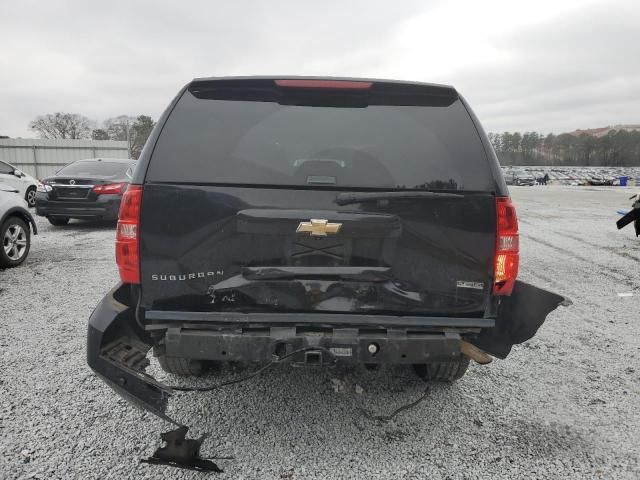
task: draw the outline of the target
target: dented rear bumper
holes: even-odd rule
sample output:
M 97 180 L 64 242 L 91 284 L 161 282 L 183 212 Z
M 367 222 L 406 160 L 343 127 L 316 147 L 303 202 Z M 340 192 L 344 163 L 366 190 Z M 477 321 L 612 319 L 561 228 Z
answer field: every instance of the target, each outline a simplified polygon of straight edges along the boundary
M 309 347 L 321 347 L 328 350 L 341 361 L 355 363 L 399 363 L 412 364 L 454 360 L 460 356 L 463 341 L 467 341 L 495 356 L 505 359 L 513 345 L 527 340 L 533 336 L 550 312 L 566 301 L 563 297 L 517 281 L 513 296 L 502 298 L 497 319 L 469 318 L 312 314 L 215 314 L 191 312 L 147 312 L 145 331 L 138 326 L 127 285 L 118 285 L 105 296 L 91 315 L 88 328 L 87 357 L 89 366 L 120 395 L 135 404 L 171 422 L 165 413 L 172 390 L 145 373 L 148 351 L 154 346 L 170 356 L 209 360 L 263 362 Z M 321 354 L 307 351 L 291 358 L 296 363 L 323 364 L 327 359 Z
M 532 338 L 545 321 L 548 315 L 558 307 L 571 305 L 571 301 L 565 297 L 534 286 L 518 280 L 511 295 L 502 297 L 498 309 L 495 327 L 490 329 L 484 329 L 479 336 L 469 342 L 498 358 L 505 359 L 514 345 L 522 343 Z
M 87 362 L 94 372 L 125 399 L 165 419 L 170 420 L 165 414 L 171 390 L 143 372 L 149 361 L 145 358 L 152 345 L 151 337 L 137 326 L 134 309 L 129 306 L 129 294 L 127 286 L 119 284 L 110 291 L 95 308 L 89 320 L 87 342 Z

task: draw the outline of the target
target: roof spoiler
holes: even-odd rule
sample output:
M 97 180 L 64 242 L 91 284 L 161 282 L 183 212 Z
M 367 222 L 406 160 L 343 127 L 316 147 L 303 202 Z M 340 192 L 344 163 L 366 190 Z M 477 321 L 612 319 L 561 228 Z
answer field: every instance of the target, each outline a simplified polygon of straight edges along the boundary
M 194 79 L 188 86 L 188 90 L 197 98 L 211 100 L 248 101 L 273 102 L 285 105 L 326 106 L 355 108 L 376 105 L 415 106 L 449 106 L 459 98 L 457 91 L 450 86 L 422 83 L 380 80 L 345 78 L 289 77 L 243 77 L 223 78 Z

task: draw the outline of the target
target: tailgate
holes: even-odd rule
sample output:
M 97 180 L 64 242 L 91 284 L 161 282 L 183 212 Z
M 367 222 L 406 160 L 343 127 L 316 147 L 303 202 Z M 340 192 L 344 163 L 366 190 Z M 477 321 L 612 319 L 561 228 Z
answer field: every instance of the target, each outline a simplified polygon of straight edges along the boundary
M 471 194 L 450 198 L 396 198 L 337 206 L 335 191 L 171 185 L 145 185 L 141 229 L 141 270 L 144 307 L 151 309 L 218 311 L 301 311 L 422 313 L 455 315 L 484 314 L 490 297 L 493 254 L 495 247 L 495 198 L 490 194 Z

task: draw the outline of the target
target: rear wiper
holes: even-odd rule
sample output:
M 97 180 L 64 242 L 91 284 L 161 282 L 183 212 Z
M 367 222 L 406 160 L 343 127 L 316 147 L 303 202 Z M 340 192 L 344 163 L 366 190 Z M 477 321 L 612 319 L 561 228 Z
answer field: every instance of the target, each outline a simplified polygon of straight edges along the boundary
M 391 191 L 387 192 L 376 192 L 354 193 L 341 193 L 336 198 L 334 202 L 341 206 L 350 204 L 387 199 L 404 198 L 436 198 L 440 199 L 445 198 L 464 198 L 463 194 L 443 192 L 421 191 Z

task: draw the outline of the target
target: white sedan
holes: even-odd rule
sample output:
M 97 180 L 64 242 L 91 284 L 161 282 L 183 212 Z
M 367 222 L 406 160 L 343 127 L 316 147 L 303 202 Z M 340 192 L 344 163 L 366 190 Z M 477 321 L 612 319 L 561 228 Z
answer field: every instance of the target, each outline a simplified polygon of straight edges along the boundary
M 7 162 L 0 160 L 0 183 L 14 187 L 27 202 L 29 207 L 34 207 L 38 182 L 35 178 L 23 172 Z

